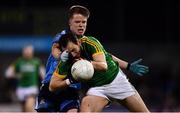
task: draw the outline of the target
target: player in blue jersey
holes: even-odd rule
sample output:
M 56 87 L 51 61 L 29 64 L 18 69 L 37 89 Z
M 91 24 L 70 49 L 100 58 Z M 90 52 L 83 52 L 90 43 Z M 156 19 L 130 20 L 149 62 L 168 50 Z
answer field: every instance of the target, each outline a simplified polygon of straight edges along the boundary
M 46 70 L 46 74 L 45 78 L 42 82 L 42 86 L 41 87 L 40 92 L 37 99 L 36 107 L 35 109 L 39 112 L 59 112 L 57 111 L 64 112 L 77 112 L 77 111 L 79 107 L 79 98 L 78 94 L 79 84 L 73 84 L 64 90 L 59 90 L 54 92 L 50 92 L 49 89 L 49 83 L 52 75 L 59 61 L 59 59 L 57 59 L 50 54 L 48 60 L 47 59 Z M 57 42 L 62 35 L 66 34 L 67 30 L 65 30 L 60 33 L 56 35 L 52 43 L 57 43 Z
M 40 93 L 38 97 L 38 103 L 36 107 L 36 110 L 39 111 L 62 111 L 68 112 L 66 111 L 71 111 L 75 112 L 79 106 L 78 96 L 76 88 L 77 89 L 79 89 L 80 85 L 81 84 L 71 84 L 66 90 L 67 92 L 60 92 L 59 94 L 59 90 L 54 92 L 50 92 L 48 88 L 50 80 L 52 77 L 52 75 L 59 61 L 59 60 L 66 59 L 68 59 L 67 58 L 66 54 L 61 54 L 61 50 L 63 50 L 63 48 L 58 48 L 60 47 L 57 42 L 62 35 L 70 31 L 79 36 L 82 36 L 84 33 L 86 29 L 86 23 L 89 16 L 89 12 L 88 9 L 82 6 L 72 6 L 69 11 L 69 30 L 62 31 L 61 33 L 57 34 L 54 40 L 53 41 L 52 47 L 52 51 L 48 59 L 46 67 L 46 75 L 44 80 L 43 81 L 43 85 L 41 88 Z M 82 20 L 77 17 L 82 16 L 86 18 L 83 20 Z M 62 96 L 62 93 L 65 94 L 65 93 L 67 94 L 66 98 Z M 76 101 L 73 101 L 67 102 L 68 99 L 74 100 Z M 78 27 L 80 22 L 82 22 L 80 26 L 81 26 L 80 28 Z M 61 109 L 58 108 L 58 103 L 60 107 L 61 105 Z M 65 104 L 62 102 L 63 101 L 65 101 Z M 63 99 L 62 101 L 59 100 Z M 58 95 L 57 93 L 58 91 Z M 69 99 L 68 97 L 69 95 Z
M 36 109 L 38 111 L 50 112 L 51 111 L 62 111 L 66 112 L 70 111 L 75 112 L 79 109 L 77 109 L 79 106 L 79 99 L 76 88 L 77 89 L 81 88 L 80 87 L 80 84 L 72 84 L 68 86 L 64 92 L 59 92 L 62 90 L 55 91 L 52 89 L 49 91 L 48 87 L 54 71 L 59 61 L 59 60 L 63 60 L 67 59 L 66 53 L 61 51 L 64 49 L 62 48 L 58 48 L 60 47 L 58 43 L 57 42 L 60 38 L 63 35 L 67 33 L 65 32 L 72 32 L 78 36 L 83 36 L 86 29 L 86 23 L 89 16 L 89 10 L 86 8 L 82 6 L 72 6 L 69 10 L 68 15 L 69 13 L 69 29 L 67 30 L 62 31 L 61 33 L 57 34 L 53 41 L 52 47 L 52 51 L 50 55 L 49 56 L 46 67 L 46 74 L 45 78 L 42 83 L 43 83 L 42 87 L 41 87 L 39 95 L 37 100 Z M 86 18 L 82 20 L 79 16 L 81 17 L 82 16 Z M 74 100 L 72 101 L 66 101 L 68 100 Z M 81 24 L 79 28 L 79 23 Z M 52 92 L 50 91 L 54 91 L 54 92 Z

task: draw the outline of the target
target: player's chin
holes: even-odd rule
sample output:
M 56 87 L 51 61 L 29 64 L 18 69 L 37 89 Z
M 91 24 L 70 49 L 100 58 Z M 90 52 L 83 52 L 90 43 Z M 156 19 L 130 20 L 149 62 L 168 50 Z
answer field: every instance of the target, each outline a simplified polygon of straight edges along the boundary
M 76 61 L 83 59 L 80 57 L 75 57 L 73 61 L 74 62 L 78 62 Z
M 73 62 L 75 62 L 82 59 L 83 58 L 77 58 L 73 60 L 75 61 Z

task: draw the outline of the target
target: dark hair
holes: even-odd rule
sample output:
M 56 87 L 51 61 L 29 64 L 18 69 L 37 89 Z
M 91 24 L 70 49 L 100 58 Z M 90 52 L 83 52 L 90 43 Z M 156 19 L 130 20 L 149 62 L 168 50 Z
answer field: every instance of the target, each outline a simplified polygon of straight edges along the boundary
M 79 5 L 74 5 L 70 7 L 68 13 L 68 17 L 69 19 L 72 18 L 73 15 L 76 14 L 81 14 L 86 17 L 89 18 L 90 14 L 90 12 L 86 7 Z
M 61 48 L 66 48 L 68 43 L 68 42 L 72 42 L 76 44 L 78 43 L 78 39 L 77 36 L 70 32 L 69 32 L 66 34 L 62 35 L 58 42 L 60 46 L 61 51 L 63 49 Z

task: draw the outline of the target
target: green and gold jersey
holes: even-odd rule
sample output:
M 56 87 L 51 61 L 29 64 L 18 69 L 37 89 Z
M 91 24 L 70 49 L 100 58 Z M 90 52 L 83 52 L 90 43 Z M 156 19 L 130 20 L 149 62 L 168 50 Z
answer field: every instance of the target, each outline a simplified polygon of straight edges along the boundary
M 107 71 L 104 72 L 100 71 L 95 71 L 92 79 L 87 82 L 89 85 L 90 86 L 99 86 L 111 83 L 114 79 L 118 73 L 119 72 L 119 68 L 118 63 L 113 60 L 111 55 L 107 52 L 106 51 L 99 41 L 95 38 L 90 36 L 84 36 L 79 39 L 81 42 L 81 57 L 88 60 L 93 60 L 93 55 L 100 54 L 104 53 L 105 55 L 106 60 L 108 67 Z
M 62 79 L 66 78 L 68 74 L 69 74 L 72 66 L 72 63 L 65 61 L 67 62 L 64 62 L 60 61 L 56 69 L 53 74 L 53 75 L 58 77 Z
M 16 60 L 13 64 L 15 68 L 15 71 L 17 74 L 19 82 L 18 81 L 18 86 L 22 87 L 37 86 L 38 86 L 39 78 L 38 79 L 39 75 L 39 70 L 41 63 L 39 59 L 37 58 L 29 59 L 29 60 L 22 58 L 18 58 L 20 59 Z

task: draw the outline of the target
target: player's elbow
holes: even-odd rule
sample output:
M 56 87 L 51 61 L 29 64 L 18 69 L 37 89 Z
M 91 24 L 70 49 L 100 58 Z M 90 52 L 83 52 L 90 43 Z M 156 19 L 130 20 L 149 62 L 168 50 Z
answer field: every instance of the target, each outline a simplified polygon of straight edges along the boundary
M 102 71 L 107 71 L 108 67 L 107 64 L 104 64 L 102 67 Z
M 108 67 L 106 62 L 100 62 L 92 61 L 94 62 L 90 62 L 92 63 L 95 70 L 100 71 L 107 71 Z
M 98 70 L 103 71 L 107 71 L 108 68 L 107 63 L 103 63 L 105 62 L 101 63 L 100 69 Z

